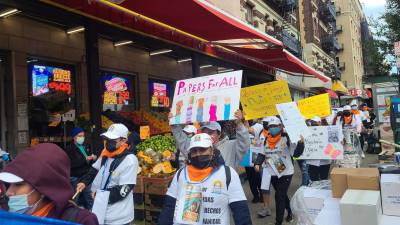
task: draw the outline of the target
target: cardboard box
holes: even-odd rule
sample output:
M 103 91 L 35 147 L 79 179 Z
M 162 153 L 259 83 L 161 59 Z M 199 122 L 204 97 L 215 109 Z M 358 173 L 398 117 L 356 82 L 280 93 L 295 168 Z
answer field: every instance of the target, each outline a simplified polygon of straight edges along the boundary
M 306 211 L 309 217 L 313 222 L 324 206 L 325 199 L 331 198 L 331 191 L 329 190 L 318 189 L 311 187 L 305 187 L 303 194 L 304 206 L 305 204 Z
M 379 187 L 379 177 L 380 179 L 379 170 L 376 168 L 358 168 L 354 170 L 351 170 L 348 174 L 347 179 L 348 189 L 363 190 L 380 190 Z
M 347 184 L 347 174 L 350 169 L 340 168 L 333 168 L 330 175 L 331 179 L 332 193 L 333 198 L 341 198 L 347 189 L 348 185 Z
M 331 172 L 332 196 L 335 198 L 341 198 L 347 189 L 368 190 L 379 190 L 379 172 L 377 168 L 334 168 Z
M 381 192 L 382 204 L 383 214 L 390 216 L 400 216 L 400 174 L 382 174 L 381 179 Z
M 342 225 L 376 225 L 380 224 L 381 219 L 382 215 L 381 207 L 380 192 L 378 191 L 362 190 L 358 190 L 348 189 L 343 196 L 340 202 L 340 207 L 341 221 Z

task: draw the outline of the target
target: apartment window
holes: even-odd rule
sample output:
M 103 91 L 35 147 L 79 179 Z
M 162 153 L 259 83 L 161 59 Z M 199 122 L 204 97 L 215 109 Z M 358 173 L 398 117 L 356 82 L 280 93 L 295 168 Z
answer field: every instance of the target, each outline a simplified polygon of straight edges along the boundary
M 248 23 L 253 24 L 253 8 L 250 4 L 246 3 L 244 6 L 245 10 L 245 18 Z

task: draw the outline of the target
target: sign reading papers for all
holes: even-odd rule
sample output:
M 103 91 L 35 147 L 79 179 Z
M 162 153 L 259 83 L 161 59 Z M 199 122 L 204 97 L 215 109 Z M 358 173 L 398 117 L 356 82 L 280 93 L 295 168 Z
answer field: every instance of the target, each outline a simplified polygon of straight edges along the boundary
M 245 119 L 247 120 L 261 118 L 268 116 L 274 116 L 278 114 L 276 107 L 276 104 L 290 102 L 292 101 L 290 91 L 288 85 L 286 81 L 276 81 L 253 86 L 244 88 L 241 89 L 241 101 L 243 109 L 245 113 Z
M 330 115 L 331 115 L 331 108 L 330 103 L 329 96 L 326 92 L 326 94 L 322 94 L 303 99 L 298 101 L 298 107 L 301 113 L 305 118 L 306 119 L 310 119 L 315 116 L 322 117 L 326 117 Z
M 343 145 L 340 143 L 343 139 L 343 134 L 341 126 L 317 126 L 313 127 L 309 127 L 311 134 L 308 138 L 305 139 L 305 147 L 304 152 L 300 159 L 311 159 L 330 160 L 343 159 Z
M 229 120 L 235 120 L 234 113 L 239 108 L 241 83 L 242 79 L 242 71 L 232 71 L 234 72 L 223 73 L 215 75 L 207 76 L 184 80 L 177 81 L 174 96 L 171 112 L 173 116 L 170 120 L 170 124 L 187 124 L 197 122 L 203 122 Z
M 300 139 L 301 134 L 304 138 L 305 138 L 309 136 L 311 134 L 308 127 L 307 126 L 303 117 L 300 113 L 295 102 L 291 102 L 287 103 L 277 104 L 276 107 L 287 132 L 292 143 L 297 143 Z

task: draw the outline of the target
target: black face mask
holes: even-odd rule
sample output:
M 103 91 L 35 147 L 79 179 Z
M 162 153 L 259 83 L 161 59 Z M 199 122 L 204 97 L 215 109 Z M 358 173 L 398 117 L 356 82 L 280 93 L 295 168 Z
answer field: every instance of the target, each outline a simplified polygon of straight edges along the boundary
M 106 149 L 111 152 L 115 151 L 117 148 L 117 141 L 115 140 L 106 140 Z
M 199 169 L 203 169 L 208 167 L 209 166 L 210 166 L 212 158 L 210 155 L 202 155 L 194 157 L 193 156 L 192 158 L 190 154 L 189 157 L 190 164 Z
M 351 114 L 351 112 L 347 111 L 343 112 L 343 115 L 346 116 L 350 116 Z

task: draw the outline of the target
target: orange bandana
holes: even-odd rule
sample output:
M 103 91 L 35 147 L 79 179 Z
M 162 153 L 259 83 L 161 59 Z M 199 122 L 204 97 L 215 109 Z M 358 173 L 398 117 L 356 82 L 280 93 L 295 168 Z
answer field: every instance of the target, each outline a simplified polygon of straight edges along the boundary
M 125 151 L 128 147 L 128 144 L 125 143 L 123 144 L 116 150 L 112 152 L 108 151 L 107 149 L 103 149 L 102 154 L 101 152 L 101 157 L 113 158 L 118 155 L 119 155 Z
M 34 213 L 33 212 L 32 216 L 41 217 L 46 217 L 49 213 L 54 207 L 54 204 L 51 202 L 49 203 Z
M 359 110 L 355 109 L 353 111 L 352 109 L 352 114 L 357 115 L 361 114 L 360 113 Z
M 199 182 L 203 180 L 208 176 L 210 175 L 213 169 L 214 168 L 210 167 L 203 169 L 198 169 L 192 166 L 193 165 L 188 165 L 188 171 L 189 179 L 192 181 Z
M 280 134 L 275 137 L 271 137 L 273 136 L 269 134 L 267 137 L 268 137 L 267 140 L 268 148 L 271 150 L 275 149 L 276 145 L 278 144 L 281 139 L 281 134 Z
M 344 123 L 347 124 L 347 125 L 352 123 L 352 116 L 351 115 L 347 117 L 345 115 L 344 118 Z
M 265 138 L 266 138 L 270 135 L 268 130 L 263 129 L 262 133 Z

